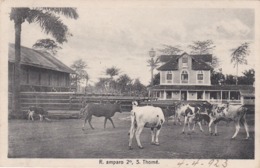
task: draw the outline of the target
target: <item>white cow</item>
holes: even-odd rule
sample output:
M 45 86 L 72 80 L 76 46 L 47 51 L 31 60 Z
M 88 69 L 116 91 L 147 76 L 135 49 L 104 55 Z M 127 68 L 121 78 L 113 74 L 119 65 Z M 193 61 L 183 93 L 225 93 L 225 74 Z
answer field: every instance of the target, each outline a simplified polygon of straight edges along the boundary
M 165 121 L 164 115 L 162 109 L 158 107 L 148 106 L 143 106 L 141 107 L 137 106 L 137 101 L 133 102 L 133 108 L 131 112 L 131 126 L 129 132 L 130 136 L 129 141 L 129 150 L 133 149 L 132 146 L 132 140 L 134 136 L 135 135 L 138 146 L 141 150 L 143 147 L 141 144 L 140 139 L 140 135 L 144 127 L 151 128 L 151 134 L 152 138 L 151 140 L 151 144 L 155 145 L 159 145 L 159 141 L 158 137 L 162 126 Z
M 238 133 L 240 128 L 240 124 L 243 125 L 244 125 L 246 133 L 246 139 L 250 138 L 249 137 L 249 135 L 248 126 L 246 120 L 246 114 L 247 108 L 242 105 L 221 104 L 217 104 L 213 106 L 212 111 L 209 115 L 210 116 L 209 131 L 212 135 L 211 128 L 212 123 L 216 124 L 215 125 L 215 135 L 217 135 L 217 123 L 222 120 L 227 121 L 234 121 L 235 123 L 236 130 L 233 136 L 232 135 L 232 139 L 236 137 Z

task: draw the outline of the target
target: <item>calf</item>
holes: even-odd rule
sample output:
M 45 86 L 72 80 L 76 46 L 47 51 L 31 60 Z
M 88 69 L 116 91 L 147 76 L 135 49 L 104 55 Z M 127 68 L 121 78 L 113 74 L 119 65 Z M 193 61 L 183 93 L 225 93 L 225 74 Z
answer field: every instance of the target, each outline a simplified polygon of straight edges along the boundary
M 195 117 L 197 115 L 198 115 L 200 108 L 196 106 L 194 107 L 193 107 L 189 104 L 182 106 L 182 108 L 181 109 L 184 116 L 184 124 L 182 133 L 186 133 L 185 132 L 186 123 L 188 123 L 188 128 L 190 133 L 190 125 L 194 119 L 195 121 L 193 128 L 193 132 L 194 131 L 196 123 L 198 123 L 199 126 L 201 131 L 203 132 L 203 130 L 201 125 L 200 120 L 199 121 L 197 117 L 197 121 Z
M 89 103 L 84 107 L 86 108 L 81 109 L 80 113 L 83 114 L 85 114 L 85 119 L 82 128 L 83 131 L 85 129 L 85 125 L 87 121 L 92 129 L 94 129 L 94 128 L 91 123 L 91 120 L 93 115 L 97 117 L 105 117 L 104 126 L 104 130 L 106 127 L 107 118 L 112 124 L 114 129 L 115 127 L 113 121 L 111 117 L 113 117 L 116 112 L 118 112 L 122 113 L 120 104 L 101 104 Z
M 209 132 L 212 134 L 211 130 L 211 126 L 213 122 L 215 125 L 215 135 L 217 135 L 217 123 L 222 120 L 227 121 L 234 121 L 236 130 L 232 138 L 233 140 L 237 135 L 238 133 L 240 128 L 240 124 L 245 126 L 244 127 L 246 132 L 246 139 L 250 138 L 249 137 L 248 126 L 246 120 L 246 114 L 247 108 L 242 105 L 236 105 L 224 104 L 220 104 L 218 105 L 214 105 L 210 114 Z
M 44 117 L 46 120 L 50 120 L 46 117 L 48 114 L 48 112 L 41 107 L 31 106 L 30 108 L 29 106 L 28 115 L 28 120 L 32 119 L 32 121 L 34 120 L 33 116 L 34 114 L 39 115 L 40 119 L 40 121 L 43 121 Z
M 158 137 L 162 126 L 165 121 L 164 115 L 162 109 L 158 107 L 148 106 L 139 107 L 137 106 L 137 102 L 133 102 L 133 108 L 131 112 L 131 126 L 129 132 L 130 136 L 129 141 L 129 150 L 133 149 L 132 146 L 132 140 L 134 136 L 135 135 L 138 146 L 141 150 L 143 147 L 141 144 L 140 139 L 140 135 L 144 127 L 151 128 L 151 137 L 152 135 L 151 144 L 154 145 L 159 145 L 159 141 Z

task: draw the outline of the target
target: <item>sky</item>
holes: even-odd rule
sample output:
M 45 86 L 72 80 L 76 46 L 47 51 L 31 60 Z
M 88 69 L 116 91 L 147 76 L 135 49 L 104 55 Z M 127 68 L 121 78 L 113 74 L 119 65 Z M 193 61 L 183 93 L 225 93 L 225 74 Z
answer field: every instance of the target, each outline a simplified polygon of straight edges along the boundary
M 57 58 L 69 66 L 76 60 L 81 59 L 85 61 L 88 66 L 87 71 L 90 77 L 90 83 L 97 82 L 100 77 L 106 77 L 105 70 L 110 67 L 115 66 L 120 69 L 121 74 L 127 73 L 132 79 L 139 78 L 143 84 L 148 84 L 150 80 L 150 70 L 146 62 L 149 57 L 148 53 L 151 48 L 158 49 L 162 48 L 164 44 L 175 46 L 179 45 L 184 51 L 189 52 L 187 46 L 194 41 L 201 40 L 213 40 L 216 46 L 213 54 L 219 58 L 221 65 L 217 68 L 222 68 L 223 74 L 236 74 L 236 70 L 230 62 L 231 49 L 235 48 L 245 42 L 249 42 L 251 51 L 248 57 L 248 65 L 239 66 L 239 76 L 245 69 L 255 68 L 255 56 L 254 52 L 255 36 L 255 31 L 254 10 L 246 8 L 178 8 L 142 7 L 127 7 L 123 8 L 107 7 L 88 7 L 83 5 L 77 8 L 79 16 L 77 20 L 66 19 L 62 18 L 64 22 L 68 27 L 73 36 L 68 38 L 68 42 L 62 45 L 63 49 L 58 51 Z M 43 33 L 39 25 L 24 23 L 22 26 L 22 46 L 31 47 L 38 39 L 49 38 L 53 38 Z M 10 20 L 9 25 L 9 42 L 14 43 L 14 25 Z M 160 52 L 156 52 L 158 57 Z

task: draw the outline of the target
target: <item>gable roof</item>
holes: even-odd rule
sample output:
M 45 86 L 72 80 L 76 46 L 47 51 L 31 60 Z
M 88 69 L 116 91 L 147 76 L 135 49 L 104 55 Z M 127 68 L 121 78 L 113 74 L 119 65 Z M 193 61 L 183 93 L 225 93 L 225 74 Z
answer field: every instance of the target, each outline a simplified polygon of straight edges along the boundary
M 34 66 L 35 67 L 48 69 L 62 72 L 71 73 L 75 73 L 72 69 L 67 66 L 56 58 L 46 52 L 39 51 L 25 47 L 21 46 L 21 64 L 24 65 Z M 14 44 L 9 44 L 8 61 L 12 63 L 16 62 L 15 61 L 15 48 Z
M 211 65 L 207 64 L 212 62 L 212 55 L 208 54 L 204 54 L 206 55 L 189 55 L 192 59 L 192 70 L 210 70 L 212 69 Z M 188 53 L 184 53 L 180 55 L 164 55 L 160 56 L 160 61 L 162 62 L 166 62 L 166 63 L 159 67 L 157 70 L 164 71 L 174 70 L 178 70 L 178 59 Z
M 210 54 L 203 54 L 199 55 L 198 54 L 194 55 L 189 55 L 192 56 L 193 56 L 194 59 L 201 60 L 203 62 L 210 62 L 211 64 L 212 60 L 212 55 Z M 179 55 L 161 55 L 160 57 L 160 61 L 163 62 L 167 62 L 172 59 L 177 59 L 181 56 L 185 54 L 184 52 L 183 54 Z
M 200 59 L 196 59 L 196 56 L 195 59 L 193 55 L 190 57 L 194 58 L 192 60 L 192 70 L 209 70 L 213 69 L 210 65 Z

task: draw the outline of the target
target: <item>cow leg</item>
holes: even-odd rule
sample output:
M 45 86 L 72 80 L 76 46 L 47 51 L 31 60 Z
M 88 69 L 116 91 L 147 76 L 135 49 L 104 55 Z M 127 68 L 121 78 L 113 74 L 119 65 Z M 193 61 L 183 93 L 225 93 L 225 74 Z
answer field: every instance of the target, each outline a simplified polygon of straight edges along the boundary
M 132 147 L 132 140 L 136 131 L 136 126 L 135 128 L 134 123 L 135 122 L 131 123 L 131 126 L 129 132 L 129 150 L 130 150 L 134 149 Z
M 247 140 L 249 138 L 249 134 L 248 125 L 246 121 L 245 116 L 242 118 L 240 119 L 242 120 L 240 120 L 242 124 L 243 124 L 247 135 L 246 138 Z
M 91 123 L 92 117 L 91 115 L 88 120 L 88 122 L 91 128 L 94 129 L 94 128 Z
M 233 136 L 232 137 L 233 140 L 237 135 L 239 131 L 240 127 L 239 121 L 236 121 L 236 127 L 235 125 L 236 129 L 236 130 Z
M 143 148 L 140 141 L 140 135 L 143 129 L 144 125 L 139 125 L 141 126 L 138 126 L 136 131 L 135 134 L 138 146 L 140 149 L 144 149 Z
M 200 121 L 198 121 L 198 126 L 199 124 L 200 130 L 201 132 L 205 132 L 204 131 L 203 129 Z
M 197 122 L 195 120 L 192 130 L 192 132 L 195 132 L 195 127 Z
M 82 128 L 83 131 L 85 129 L 85 125 L 88 119 L 88 116 L 86 116 L 83 123 Z
M 182 133 L 184 134 L 185 132 L 185 128 L 187 121 L 187 117 L 185 116 L 184 120 L 184 124 Z
M 156 131 L 154 127 L 152 127 L 151 130 L 151 136 L 152 140 L 151 138 L 151 143 L 152 145 L 155 144 L 155 133 Z
M 191 131 L 191 127 L 190 129 L 191 126 L 190 126 L 192 122 L 193 119 L 190 117 L 188 119 L 188 130 L 190 135 Z
M 215 127 L 215 131 L 214 135 L 217 136 L 217 123 L 213 126 Z
M 40 121 L 43 121 L 43 116 L 40 114 L 39 113 Z
M 179 116 L 178 118 L 178 122 L 180 126 L 181 125 L 181 121 Z
M 155 145 L 159 146 L 160 145 L 159 142 L 159 138 L 158 138 L 160 133 L 161 127 L 161 125 L 157 127 L 157 130 L 155 134 L 155 139 L 156 137 L 155 141 Z
M 104 125 L 104 130 L 106 127 L 107 118 L 105 116 Z
M 209 132 L 212 136 L 212 133 L 211 126 L 213 122 L 212 118 L 209 123 L 209 127 L 208 125 L 209 128 Z
M 113 126 L 113 128 L 115 128 L 114 123 L 113 124 L 112 118 L 109 117 L 108 119 L 109 119 Z

